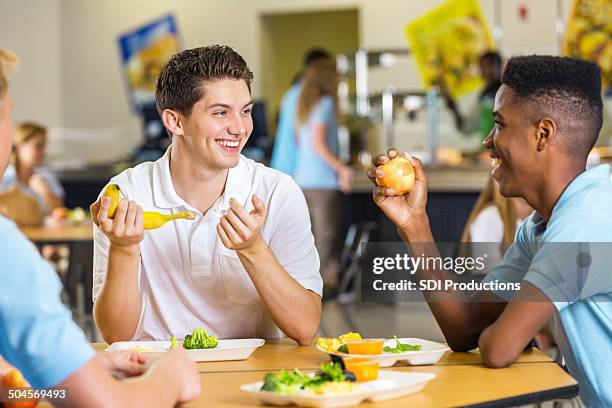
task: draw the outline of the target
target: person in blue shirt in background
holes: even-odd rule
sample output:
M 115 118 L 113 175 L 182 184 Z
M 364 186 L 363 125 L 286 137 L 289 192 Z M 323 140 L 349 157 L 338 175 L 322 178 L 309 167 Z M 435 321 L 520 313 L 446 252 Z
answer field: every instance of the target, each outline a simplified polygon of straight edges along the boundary
M 279 170 L 289 175 L 293 176 L 297 157 L 296 132 L 296 121 L 295 121 L 299 95 L 301 90 L 303 71 L 302 69 L 297 75 L 288 91 L 284 95 L 281 101 L 279 116 L 274 144 L 271 161 L 271 167 Z M 315 48 L 308 51 L 304 59 L 303 69 L 307 69 L 314 63 L 318 61 L 325 60 L 332 61 L 330 53 L 323 49 Z
M 513 363 L 548 319 L 553 318 L 553 334 L 570 373 L 579 383 L 581 400 L 588 407 L 612 407 L 612 383 L 609 378 L 612 361 L 612 274 L 612 188 L 609 165 L 604 165 L 586 170 L 587 157 L 598 137 L 602 124 L 601 69 L 595 64 L 584 60 L 549 56 L 511 57 L 502 75 L 502 84 L 496 94 L 494 110 L 495 126 L 483 143 L 494 162 L 493 178 L 499 182 L 501 194 L 506 197 L 522 197 L 535 211 L 522 224 L 517 232 L 515 242 L 506 252 L 500 264 L 492 268 L 483 283 L 520 284 L 520 290 L 512 292 L 494 289 L 480 291 L 478 298 L 469 300 L 462 292 L 453 290 L 424 292 L 425 298 L 449 345 L 455 351 L 467 351 L 478 347 L 486 365 L 490 367 L 504 367 Z M 416 177 L 415 186 L 409 194 L 398 197 L 392 189 L 374 187 L 374 201 L 397 226 L 399 233 L 412 251 L 426 256 L 439 257 L 425 209 L 427 198 L 427 178 L 421 162 L 403 153 L 415 166 Z M 367 175 L 373 180 L 384 175 L 379 166 L 401 153 L 391 149 L 387 155 L 377 157 Z M 421 270 L 416 273 L 419 279 L 444 280 L 444 270 Z
M 56 406 L 86 407 L 120 406 L 167 407 L 196 398 L 200 392 L 200 382 L 196 367 L 184 350 L 173 350 L 147 368 L 145 356 L 132 351 L 96 354 L 81 330 L 73 321 L 71 313 L 60 301 L 61 284 L 56 274 L 11 220 L 0 216 L 0 322 L 0 374 L 7 370 L 7 362 L 19 370 L 34 388 L 67 388 L 66 399 L 53 401 Z M 12 125 L 11 121 L 12 101 L 8 94 L 8 77 L 16 62 L 16 56 L 12 52 L 0 48 L 0 180 L 6 170 L 11 150 Z M 133 377 L 130 381 L 119 381 L 112 376 Z
M 309 209 L 315 244 L 320 257 L 320 270 L 327 290 L 333 290 L 338 283 L 340 244 L 340 191 L 347 193 L 351 188 L 352 170 L 338 158 L 337 100 L 338 76 L 334 62 L 327 60 L 321 60 L 314 63 L 305 71 L 296 111 L 297 147 L 297 157 L 293 177 L 304 193 Z

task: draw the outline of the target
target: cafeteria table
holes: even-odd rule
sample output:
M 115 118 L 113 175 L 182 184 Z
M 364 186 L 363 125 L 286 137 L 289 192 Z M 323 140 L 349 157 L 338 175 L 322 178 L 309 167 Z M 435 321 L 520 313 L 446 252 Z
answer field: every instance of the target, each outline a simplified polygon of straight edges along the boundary
M 362 407 L 402 407 L 406 406 L 429 407 L 458 406 L 483 407 L 502 407 L 536 403 L 556 399 L 572 398 L 578 395 L 578 383 L 547 356 L 535 348 L 522 353 L 516 363 L 504 369 L 491 369 L 484 366 L 478 350 L 465 353 L 447 352 L 436 365 L 422 366 L 411 366 L 400 364 L 384 369 L 418 372 L 431 372 L 437 375 L 421 392 L 398 399 L 377 403 L 363 403 Z M 198 363 L 203 394 L 196 400 L 184 406 L 191 407 L 252 407 L 260 405 L 252 397 L 240 390 L 240 385 L 263 380 L 266 372 L 297 368 L 305 371 L 316 370 L 320 363 L 329 361 L 328 357 L 311 346 L 299 346 L 290 340 L 269 340 L 247 360 L 241 361 L 213 362 Z M 104 350 L 108 345 L 94 342 L 93 347 L 98 351 Z
M 69 261 L 67 275 L 62 279 L 68 298 L 69 304 L 86 318 L 90 317 L 93 308 L 91 297 L 93 275 L 93 223 L 89 220 L 81 223 L 52 226 L 26 227 L 20 228 L 24 235 L 40 249 L 45 245 L 67 245 L 69 249 Z M 82 299 L 77 295 L 79 286 L 83 289 L 83 295 Z

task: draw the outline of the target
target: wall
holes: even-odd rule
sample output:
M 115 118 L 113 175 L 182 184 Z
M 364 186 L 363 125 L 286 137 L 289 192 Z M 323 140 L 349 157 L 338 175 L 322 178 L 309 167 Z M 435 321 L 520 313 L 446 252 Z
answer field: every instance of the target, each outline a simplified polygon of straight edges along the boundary
M 62 56 L 62 43 L 60 39 L 60 0 L 41 1 L 37 0 L 0 0 L 0 46 L 11 50 L 17 53 L 21 61 L 16 73 L 11 80 L 11 96 L 15 102 L 14 117 L 15 121 L 36 120 L 48 125 L 57 125 L 63 122 L 63 92 L 61 84 Z
M 68 0 L 0 0 L 0 37 L 2 44 L 19 52 L 23 61 L 20 75 L 14 78 L 14 95 L 17 105 L 15 118 L 34 117 L 51 124 L 59 124 L 69 127 L 106 127 L 118 124 L 125 125 L 134 132 L 139 132 L 139 122 L 130 111 L 120 70 L 119 56 L 116 42 L 118 35 L 168 12 L 173 12 L 177 18 L 185 47 L 189 48 L 205 44 L 222 43 L 230 45 L 243 55 L 257 76 L 252 89 L 255 97 L 262 96 L 261 53 L 258 42 L 261 37 L 260 18 L 261 14 L 359 8 L 361 46 L 374 48 L 407 47 L 402 28 L 408 21 L 442 2 L 438 0 L 423 2 L 399 0 L 199 0 L 176 0 L 172 2 L 157 0 L 110 0 L 98 1 Z M 503 48 L 507 53 L 521 51 L 554 53 L 556 49 L 554 30 L 556 0 L 503 0 L 505 33 Z M 419 80 L 409 62 L 400 72 L 403 86 L 419 86 Z M 519 4 L 527 4 L 530 9 L 530 20 L 526 24 L 516 22 L 516 9 Z M 493 0 L 480 0 L 487 19 L 493 21 Z M 390 72 L 379 81 L 383 84 L 397 75 Z M 571 0 L 562 0 L 567 15 Z

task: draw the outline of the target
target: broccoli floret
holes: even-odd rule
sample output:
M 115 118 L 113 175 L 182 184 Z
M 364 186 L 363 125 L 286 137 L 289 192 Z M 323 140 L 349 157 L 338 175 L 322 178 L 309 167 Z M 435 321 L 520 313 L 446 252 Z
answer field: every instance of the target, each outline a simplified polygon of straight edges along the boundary
M 195 328 L 193 333 L 185 336 L 183 343 L 183 347 L 186 349 L 198 349 L 213 348 L 218 345 L 218 340 L 216 336 L 209 336 L 203 328 Z

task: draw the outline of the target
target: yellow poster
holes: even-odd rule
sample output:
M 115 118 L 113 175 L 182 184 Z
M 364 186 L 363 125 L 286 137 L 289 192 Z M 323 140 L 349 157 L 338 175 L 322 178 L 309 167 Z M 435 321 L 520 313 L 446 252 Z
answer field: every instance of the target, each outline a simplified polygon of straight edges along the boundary
M 585 59 L 598 63 L 602 70 L 602 84 L 605 91 L 612 83 L 612 6 L 610 0 L 574 0 L 573 8 L 568 21 L 563 48 L 563 55 Z
M 478 65 L 479 56 L 486 51 L 493 49 L 494 45 L 490 30 L 481 10 L 477 0 L 449 0 L 426 14 L 409 23 L 405 29 L 411 52 L 414 57 L 425 88 L 443 83 L 455 99 L 484 85 L 479 74 Z

